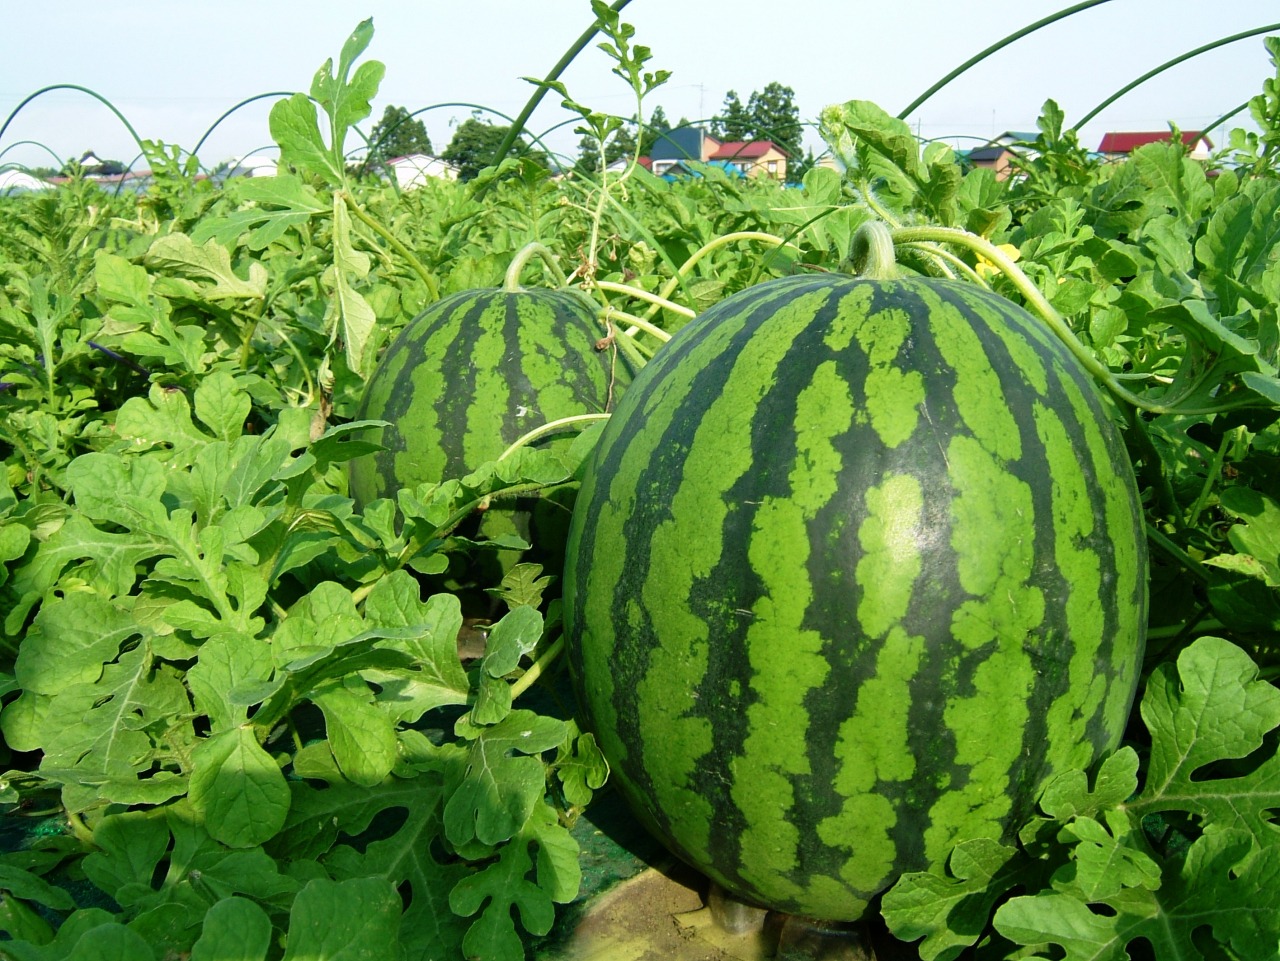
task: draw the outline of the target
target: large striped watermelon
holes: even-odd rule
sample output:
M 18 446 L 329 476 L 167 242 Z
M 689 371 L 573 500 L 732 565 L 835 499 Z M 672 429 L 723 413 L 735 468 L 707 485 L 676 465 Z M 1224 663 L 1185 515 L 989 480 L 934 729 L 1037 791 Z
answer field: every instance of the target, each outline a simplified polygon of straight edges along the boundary
M 1054 773 L 1084 766 L 1117 744 L 1129 714 L 1144 645 L 1147 559 L 1141 511 L 1129 460 L 1104 406 L 1078 362 L 1026 312 L 994 294 L 957 282 L 912 279 L 879 281 L 827 275 L 772 280 L 728 298 L 689 324 L 640 372 L 603 434 L 574 509 L 565 582 L 567 648 L 581 707 L 630 805 L 670 849 L 742 900 L 823 920 L 853 920 L 905 870 L 939 869 L 958 840 L 977 837 L 1009 838 L 1032 812 L 1037 793 Z
M 370 378 L 357 411 L 357 418 L 389 421 L 391 426 L 366 432 L 366 439 L 382 444 L 387 450 L 351 461 L 349 469 L 349 492 L 361 507 L 375 498 L 393 496 L 398 488 L 465 476 L 481 464 L 496 459 L 507 446 L 529 431 L 561 417 L 609 410 L 613 396 L 630 381 L 630 369 L 614 351 L 595 349 L 603 333 L 590 300 L 576 290 L 492 289 L 461 292 L 432 304 L 405 327 L 387 349 Z M 569 444 L 566 435 L 552 435 L 544 444 Z

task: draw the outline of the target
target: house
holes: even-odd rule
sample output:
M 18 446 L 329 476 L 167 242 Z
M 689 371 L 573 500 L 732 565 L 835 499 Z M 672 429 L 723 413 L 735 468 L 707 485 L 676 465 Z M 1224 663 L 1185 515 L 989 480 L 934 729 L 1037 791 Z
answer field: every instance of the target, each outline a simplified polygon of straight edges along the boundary
M 1037 132 L 1017 131 L 1007 130 L 997 136 L 993 137 L 990 143 L 994 145 L 1013 146 L 1030 144 L 1034 143 L 1039 135 Z
M 609 164 L 606 169 L 611 173 L 622 173 L 630 166 L 633 156 L 629 154 L 618 159 Z M 635 159 L 639 165 L 647 170 L 651 170 L 652 164 L 652 158 L 648 156 L 641 156 Z
M 1098 152 L 1107 160 L 1124 160 L 1138 147 L 1155 142 L 1170 142 L 1172 135 L 1172 131 L 1157 131 L 1153 132 L 1108 132 L 1103 136 Z M 1207 160 L 1213 148 L 1212 142 L 1199 131 L 1181 131 L 1181 142 L 1189 148 L 1188 156 L 1197 160 Z
M 391 159 L 388 163 L 395 175 L 398 184 L 401 189 L 409 189 L 424 185 L 428 177 L 450 180 L 456 180 L 458 176 L 458 168 L 440 158 L 426 154 L 416 153 Z
M 679 178 L 687 177 L 698 178 L 706 176 L 708 172 L 716 171 L 731 179 L 747 176 L 737 165 L 724 161 L 711 160 L 706 162 L 690 161 L 673 161 L 662 168 L 664 172 L 658 175 L 661 179 L 672 182 Z
M 1004 180 L 1011 176 L 1016 170 L 1014 166 L 1015 154 L 1009 147 L 1003 144 L 991 144 L 959 152 L 960 159 L 975 168 L 985 168 L 993 170 L 997 180 Z
M 687 161 L 705 162 L 709 157 L 711 145 L 719 142 L 705 134 L 699 127 L 679 127 L 665 132 L 657 137 L 649 152 L 651 172 L 658 176 L 667 176 L 681 163 Z
M 742 174 L 748 177 L 763 177 L 786 182 L 788 153 L 771 141 L 764 140 L 732 141 L 720 143 L 708 159 L 712 161 L 727 163 L 737 167 Z
M 650 152 L 652 172 L 659 176 L 667 175 L 675 166 L 683 161 L 711 162 L 731 166 L 747 177 L 763 176 L 786 182 L 788 153 L 771 141 L 733 141 L 723 142 L 696 127 L 681 127 L 666 132 L 657 138 Z

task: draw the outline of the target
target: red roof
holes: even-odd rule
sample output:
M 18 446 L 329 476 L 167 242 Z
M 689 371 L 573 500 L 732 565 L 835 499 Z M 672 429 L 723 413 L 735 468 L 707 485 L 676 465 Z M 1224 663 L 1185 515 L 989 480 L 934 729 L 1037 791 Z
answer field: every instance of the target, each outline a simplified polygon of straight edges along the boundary
M 1152 142 L 1170 142 L 1171 132 L 1166 130 L 1153 132 L 1109 132 L 1104 135 L 1099 148 L 1100 153 L 1129 153 L 1139 147 Z M 1181 131 L 1181 141 L 1190 147 L 1202 139 L 1206 139 L 1201 131 Z
M 771 141 L 764 140 L 748 141 L 732 141 L 721 143 L 718 147 L 710 156 L 710 160 L 733 160 L 758 158 L 773 150 L 786 156 L 787 152 Z

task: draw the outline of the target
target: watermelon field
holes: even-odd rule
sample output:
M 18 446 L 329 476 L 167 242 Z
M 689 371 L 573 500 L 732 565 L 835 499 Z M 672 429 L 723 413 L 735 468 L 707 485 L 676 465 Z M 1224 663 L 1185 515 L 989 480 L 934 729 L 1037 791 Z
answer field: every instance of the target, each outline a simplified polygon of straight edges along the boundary
M 1108 161 L 1086 148 L 1052 99 L 1002 177 L 864 99 L 830 105 L 814 120 L 825 154 L 796 184 L 732 176 L 710 164 L 667 180 L 639 165 L 562 172 L 516 130 L 475 179 L 430 179 L 409 190 L 363 162 L 366 124 L 383 75 L 372 21 L 362 22 L 303 92 L 277 98 L 269 119 L 280 162 L 275 176 L 211 178 L 182 146 L 143 140 L 149 187 L 123 192 L 88 177 L 0 199 L 0 951 L 5 961 L 514 961 L 551 955 L 581 902 L 594 812 L 620 799 L 654 837 L 733 900 L 842 931 L 871 931 L 880 961 L 1266 961 L 1280 955 L 1280 37 L 1242 44 L 1276 69 L 1207 161 L 1174 136 Z M 638 121 L 667 77 L 613 6 L 594 0 L 595 25 L 566 56 L 605 56 L 635 104 L 619 117 L 577 102 L 553 70 L 535 94 L 562 100 L 602 149 Z

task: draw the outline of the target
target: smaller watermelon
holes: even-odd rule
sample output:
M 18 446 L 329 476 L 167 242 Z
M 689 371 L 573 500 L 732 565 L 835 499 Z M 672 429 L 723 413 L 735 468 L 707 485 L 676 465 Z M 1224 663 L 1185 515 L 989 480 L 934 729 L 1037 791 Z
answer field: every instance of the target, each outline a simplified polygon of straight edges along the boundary
M 460 292 L 432 304 L 404 328 L 385 352 L 368 382 L 356 418 L 388 421 L 390 426 L 369 430 L 364 438 L 383 445 L 386 450 L 351 461 L 348 487 L 359 508 L 380 497 L 393 497 L 399 488 L 463 477 L 483 463 L 495 460 L 510 444 L 537 427 L 568 416 L 609 411 L 616 395 L 631 381 L 631 369 L 616 351 L 596 349 L 604 332 L 595 319 L 595 306 L 582 292 L 564 289 L 489 289 Z M 545 446 L 569 445 L 573 435 L 558 434 L 537 442 Z

